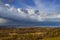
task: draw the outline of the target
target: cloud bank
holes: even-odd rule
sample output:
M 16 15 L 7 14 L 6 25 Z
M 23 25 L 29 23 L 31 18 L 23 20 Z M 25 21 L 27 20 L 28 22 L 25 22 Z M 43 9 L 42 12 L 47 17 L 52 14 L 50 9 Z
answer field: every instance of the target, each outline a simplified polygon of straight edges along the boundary
M 5 4 L 0 6 L 0 15 L 1 15 L 1 17 L 7 18 L 7 19 L 13 19 L 18 21 L 25 20 L 25 21 L 41 21 L 41 18 L 40 15 L 35 14 L 35 12 L 37 10 L 26 8 L 26 9 L 16 8 L 12 6 L 11 8 L 9 4 Z M 27 11 L 25 12 L 25 11 Z M 26 13 L 26 12 L 28 12 Z M 6 15 L 4 16 L 4 15 Z
M 24 8 L 15 7 L 14 5 L 10 5 L 9 3 L 5 3 L 5 4 L 1 2 L 0 3 L 0 24 L 13 23 L 18 22 L 15 24 L 19 24 L 21 21 L 21 23 L 28 22 L 38 22 L 51 21 L 59 21 L 60 23 L 60 2 L 59 4 L 55 4 L 58 2 L 56 0 L 50 1 L 52 0 L 33 0 L 36 6 L 34 7 L 28 5 L 22 2 L 21 3 L 22 5 L 26 5 L 25 6 Z M 12 21 L 13 21 L 13 22 L 12 23 Z

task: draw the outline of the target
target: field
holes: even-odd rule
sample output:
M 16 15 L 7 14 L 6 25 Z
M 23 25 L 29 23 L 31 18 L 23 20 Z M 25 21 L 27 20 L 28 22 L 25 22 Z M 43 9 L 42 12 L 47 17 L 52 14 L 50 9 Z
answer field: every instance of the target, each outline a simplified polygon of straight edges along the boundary
M 0 28 L 0 40 L 60 40 L 60 28 L 49 28 L 45 27 L 45 28 L 40 27 L 36 27 L 34 28 Z
M 56 37 L 52 38 L 47 38 L 43 40 L 60 40 L 60 37 Z

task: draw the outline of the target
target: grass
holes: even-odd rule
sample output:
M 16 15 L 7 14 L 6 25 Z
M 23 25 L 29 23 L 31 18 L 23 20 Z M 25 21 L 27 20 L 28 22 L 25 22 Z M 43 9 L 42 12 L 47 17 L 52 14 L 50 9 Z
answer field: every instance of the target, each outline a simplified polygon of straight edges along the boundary
M 53 38 L 47 38 L 44 40 L 60 40 L 60 37 L 55 37 Z
M 1 28 L 0 29 L 0 40 L 44 40 L 42 39 L 47 40 L 60 40 L 60 36 L 59 38 L 60 34 L 60 28 L 3 28 L 5 29 Z M 52 30 L 53 30 L 53 31 L 52 32 Z

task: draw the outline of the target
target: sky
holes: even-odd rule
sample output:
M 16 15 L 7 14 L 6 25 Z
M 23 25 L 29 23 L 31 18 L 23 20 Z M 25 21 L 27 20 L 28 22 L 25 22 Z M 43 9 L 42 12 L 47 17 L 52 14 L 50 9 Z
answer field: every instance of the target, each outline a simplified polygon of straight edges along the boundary
M 42 23 L 40 22 L 49 22 L 53 23 L 51 22 L 60 22 L 60 0 L 1 0 L 0 3 L 0 25 L 36 25 L 36 23 L 38 27 L 39 23 L 40 25 L 41 23 L 43 27 L 43 25 L 44 24 L 45 25 L 44 23 L 42 24 Z M 27 12 L 21 11 L 21 9 L 29 12 L 28 13 L 27 15 Z M 37 14 L 36 12 L 35 14 L 36 10 L 38 10 Z M 47 23 L 46 24 L 47 25 L 51 23 Z M 60 25 L 59 23 L 58 24 Z

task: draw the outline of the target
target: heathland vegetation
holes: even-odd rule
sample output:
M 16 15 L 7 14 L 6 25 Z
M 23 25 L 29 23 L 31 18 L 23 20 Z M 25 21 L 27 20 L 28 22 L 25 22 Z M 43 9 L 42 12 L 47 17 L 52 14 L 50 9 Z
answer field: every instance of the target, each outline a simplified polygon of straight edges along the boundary
M 0 28 L 0 40 L 56 40 L 60 40 L 60 28 L 59 27 L 57 28 L 58 27 L 54 28 L 44 27 L 36 27 L 34 28 Z M 54 39 L 54 38 L 55 38 L 56 39 Z

